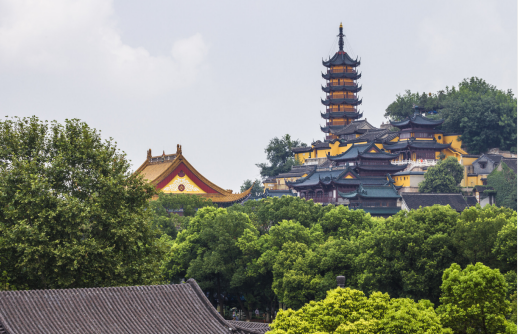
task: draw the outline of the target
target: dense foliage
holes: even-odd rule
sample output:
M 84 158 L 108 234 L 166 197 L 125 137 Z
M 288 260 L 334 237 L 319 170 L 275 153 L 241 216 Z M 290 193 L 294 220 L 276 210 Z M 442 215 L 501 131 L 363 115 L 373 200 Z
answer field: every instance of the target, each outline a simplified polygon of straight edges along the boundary
M 191 217 L 193 217 L 199 208 L 202 208 L 208 206 L 214 206 L 211 200 L 200 196 L 181 194 L 167 194 L 160 192 L 157 198 L 149 203 L 152 213 L 151 223 L 153 227 L 158 229 L 163 233 L 169 235 L 172 239 L 176 238 L 177 231 L 187 227 Z
M 237 306 L 248 311 L 257 308 L 271 312 L 278 301 L 283 307 L 298 309 L 313 300 L 324 300 L 327 292 L 336 287 L 336 275 L 346 276 L 346 286 L 369 295 L 376 292 L 387 293 L 393 298 L 409 298 L 413 300 L 428 300 L 436 307 L 440 302 L 442 278 L 445 270 L 455 263 L 463 267 L 479 262 L 501 272 L 509 284 L 516 284 L 516 211 L 492 206 L 469 208 L 461 214 L 447 206 L 435 206 L 399 213 L 387 219 L 374 218 L 360 210 L 350 210 L 346 207 L 323 206 L 298 198 L 285 196 L 281 198 L 269 198 L 219 210 L 217 215 L 225 218 L 211 218 L 214 225 L 218 219 L 226 219 L 231 231 L 213 233 L 220 229 L 211 226 L 210 238 L 202 238 L 195 230 L 181 232 L 174 242 L 169 267 L 168 279 L 176 282 L 192 276 L 202 285 L 212 301 Z M 201 262 L 207 252 L 216 257 L 221 248 L 225 252 L 217 258 L 222 260 L 220 269 L 208 263 Z M 225 275 L 227 266 L 232 266 L 232 275 Z M 231 227 L 243 219 L 240 228 Z M 515 292 L 511 289 L 507 299 Z
M 149 200 L 154 194 L 154 189 L 141 178 L 132 176 L 125 154 L 119 151 L 112 140 L 103 141 L 98 132 L 77 120 L 68 120 L 63 124 L 43 122 L 34 117 L 7 119 L 0 123 L 0 267 L 3 289 L 77 288 L 82 287 L 150 284 L 162 282 L 160 268 L 164 253 L 163 244 L 150 224 Z
M 459 163 L 455 157 L 450 157 L 440 161 L 436 166 L 430 166 L 424 176 L 424 180 L 419 185 L 419 192 L 424 193 L 456 193 L 460 192 L 459 183 L 463 180 L 464 167 Z
M 308 146 L 299 140 L 292 140 L 290 135 L 286 134 L 285 136 L 280 138 L 276 137 L 271 139 L 265 150 L 267 157 L 268 163 L 259 163 L 255 165 L 260 168 L 260 173 L 262 177 L 273 176 L 287 172 L 291 169 L 291 167 L 300 163 L 294 159 L 294 155 L 292 148 L 300 146 Z
M 445 333 L 452 333 L 450 329 L 444 329 L 438 316 L 433 309 L 433 305 L 429 301 L 423 300 L 416 303 L 410 299 L 391 299 L 387 293 L 374 292 L 368 298 L 360 291 L 347 288 L 338 288 L 328 292 L 327 296 L 324 300 L 317 302 L 312 301 L 296 311 L 290 309 L 286 311 L 281 310 L 271 326 L 273 330 L 268 333 L 275 334 L 310 334 L 314 333 L 325 334 L 330 333 L 337 334 L 356 333 L 360 334 L 381 333 L 399 333 L 403 334 L 422 333 L 436 334 Z
M 473 265 L 468 265 L 463 271 L 458 264 L 454 264 L 444 272 L 442 286 L 441 304 L 437 310 L 441 317 L 444 325 L 453 329 L 455 333 L 506 333 L 506 328 L 513 329 L 516 333 L 516 324 L 509 324 L 506 317 L 511 311 L 510 302 L 506 300 L 507 284 L 503 275 L 501 275 L 498 269 L 492 269 L 480 263 Z
M 404 95 L 397 95 L 396 100 L 387 107 L 385 116 L 396 120 L 400 120 L 414 113 L 413 105 L 417 105 L 427 112 L 433 111 L 438 113 L 432 117 L 446 119 L 441 129 L 446 132 L 461 134 L 463 144 L 471 154 L 476 154 L 487 151 L 488 149 L 497 147 L 503 150 L 510 150 L 516 152 L 517 106 L 517 101 L 511 90 L 506 92 L 498 89 L 479 78 L 474 77 L 462 81 L 458 88 L 454 87 L 445 89 L 433 94 L 413 93 L 408 89 Z
M 503 206 L 511 208 L 516 211 L 517 207 L 517 179 L 516 175 L 513 170 L 508 167 L 505 162 L 501 162 L 502 170 L 494 169 L 491 173 L 487 178 L 487 185 L 493 188 L 496 192 L 496 204 L 499 206 Z

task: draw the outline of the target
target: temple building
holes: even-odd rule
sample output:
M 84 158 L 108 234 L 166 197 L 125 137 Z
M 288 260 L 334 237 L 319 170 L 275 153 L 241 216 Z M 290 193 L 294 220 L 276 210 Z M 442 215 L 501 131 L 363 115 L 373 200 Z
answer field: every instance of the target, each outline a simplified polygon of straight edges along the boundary
M 323 140 L 317 140 L 307 147 L 296 147 L 292 149 L 294 156 L 302 165 L 293 167 L 291 171 L 267 179 L 263 182 L 268 190 L 289 191 L 294 195 L 323 204 L 347 205 L 356 209 L 361 208 L 374 215 L 385 216 L 393 214 L 399 210 L 403 204 L 402 193 L 418 193 L 418 186 L 424 179 L 428 168 L 437 164 L 440 159 L 455 157 L 464 168 L 464 177 L 460 184 L 461 190 L 468 192 L 477 186 L 484 184 L 488 173 L 497 167 L 502 157 L 488 154 L 482 156 L 468 154 L 462 147 L 462 142 L 459 134 L 446 133 L 440 129 L 445 120 L 428 117 L 422 108 L 414 106 L 413 115 L 402 120 L 392 121 L 377 128 L 369 123 L 356 108 L 363 102 L 356 94 L 363 88 L 356 83 L 361 76 L 357 69 L 361 62 L 357 59 L 352 59 L 344 49 L 344 40 L 343 25 L 339 26 L 338 52 L 322 63 L 328 70 L 321 75 L 326 80 L 326 84 L 322 89 L 326 94 L 326 99 L 321 101 L 326 107 L 326 111 L 320 115 L 327 123 L 320 129 L 326 134 Z M 511 165 L 516 166 L 516 155 L 507 157 L 512 160 Z
M 332 58 L 322 62 L 327 69 L 326 73 L 322 73 L 322 77 L 326 80 L 326 85 L 321 88 L 326 94 L 326 99 L 321 101 L 326 108 L 326 112 L 321 114 L 322 118 L 326 120 L 326 126 L 320 128 L 323 132 L 327 133 L 326 140 L 335 139 L 339 137 L 331 132 L 340 130 L 355 120 L 363 116 L 358 112 L 357 107 L 363 102 L 357 98 L 357 93 L 363 88 L 355 82 L 362 76 L 357 71 L 357 67 L 361 64 L 357 59 L 353 60 L 344 49 L 344 37 L 342 24 L 340 24 L 339 31 L 339 49 Z
M 177 145 L 177 150 L 176 154 L 167 154 L 163 153 L 161 156 L 152 156 L 151 149 L 147 151 L 147 157 L 145 161 L 134 173 L 138 175 L 141 175 L 163 193 L 176 194 L 189 194 L 201 196 L 210 199 L 220 207 L 224 207 L 245 201 L 250 195 L 252 187 L 244 192 L 237 194 L 233 194 L 232 190 L 225 190 L 212 183 L 196 170 L 187 160 L 183 155 L 181 145 Z

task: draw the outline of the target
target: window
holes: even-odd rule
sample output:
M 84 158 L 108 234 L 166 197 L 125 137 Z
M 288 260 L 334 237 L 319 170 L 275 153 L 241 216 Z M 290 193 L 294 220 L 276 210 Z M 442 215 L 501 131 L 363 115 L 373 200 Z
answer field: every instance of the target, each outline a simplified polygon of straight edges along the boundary
M 432 134 L 431 133 L 421 132 L 416 132 L 415 135 L 416 138 L 431 138 L 432 136 Z
M 441 135 L 439 135 L 438 138 L 440 141 L 442 139 Z
M 400 136 L 401 139 L 405 139 L 410 138 L 410 135 L 412 135 L 408 132 L 404 132 L 406 133 L 401 133 Z
M 479 162 L 480 167 L 481 169 L 485 169 L 487 164 L 487 162 Z

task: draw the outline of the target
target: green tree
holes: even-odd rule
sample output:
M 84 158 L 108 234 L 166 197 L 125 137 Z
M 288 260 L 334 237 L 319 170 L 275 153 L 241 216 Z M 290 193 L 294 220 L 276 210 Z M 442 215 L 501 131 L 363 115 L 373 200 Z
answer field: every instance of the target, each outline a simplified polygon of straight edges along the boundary
M 494 244 L 493 252 L 496 257 L 502 262 L 506 264 L 507 269 L 516 271 L 517 261 L 517 225 L 516 212 L 515 210 L 513 215 L 506 221 L 505 225 L 501 228 L 496 237 Z
M 429 167 L 427 171 L 424 175 L 425 180 L 419 183 L 419 192 L 424 193 L 455 193 L 460 191 L 459 184 L 463 178 L 463 167 L 460 165 L 455 157 L 449 157 L 449 158 L 439 161 L 436 166 Z
M 255 165 L 260 168 L 260 173 L 262 177 L 271 176 L 275 176 L 281 173 L 288 172 L 292 166 L 300 164 L 301 163 L 294 159 L 294 155 L 292 148 L 300 146 L 308 146 L 304 143 L 300 142 L 300 140 L 292 140 L 290 135 L 286 134 L 285 136 L 280 138 L 276 137 L 270 140 L 269 145 L 264 149 L 267 156 L 268 163 L 259 163 Z
M 168 235 L 173 239 L 175 238 L 179 229 L 183 229 L 187 227 L 191 217 L 195 215 L 196 211 L 200 208 L 208 206 L 215 206 L 210 199 L 195 195 L 181 194 L 168 194 L 160 192 L 158 198 L 150 203 L 152 218 L 151 222 L 153 227 Z M 171 212 L 177 210 L 183 210 L 182 212 L 183 216 L 173 212 Z
M 436 111 L 443 108 L 442 105 L 446 97 L 445 91 L 440 91 L 435 94 L 429 93 L 413 93 L 409 90 L 406 90 L 404 95 L 396 94 L 396 101 L 392 102 L 387 108 L 384 116 L 398 121 L 402 120 L 413 115 L 415 106 L 420 107 L 420 110 L 424 112 L 432 111 L 432 110 Z
M 253 186 L 252 190 L 251 191 L 251 196 L 253 197 L 257 197 L 261 196 L 264 192 L 264 188 L 261 186 L 262 182 L 261 181 L 257 179 L 254 181 L 248 179 L 243 182 L 243 184 L 240 188 L 240 192 L 244 192 L 249 189 Z
M 479 78 L 473 77 L 461 82 L 458 87 L 447 88 L 434 94 L 411 93 L 408 89 L 404 95 L 397 95 L 396 100 L 387 107 L 385 116 L 397 120 L 401 120 L 413 114 L 413 106 L 418 105 L 424 112 L 434 110 L 439 113 L 431 118 L 441 118 L 445 120 L 442 126 L 442 131 L 461 134 L 463 144 L 470 153 L 475 154 L 486 151 L 490 148 L 497 147 L 504 150 L 512 150 L 516 153 L 517 101 L 511 90 L 503 91 Z
M 517 180 L 516 175 L 513 170 L 508 167 L 504 162 L 501 163 L 502 169 L 501 171 L 495 169 L 488 175 L 487 180 L 487 185 L 493 188 L 496 192 L 496 203 L 498 206 L 502 206 L 510 208 L 516 211 L 517 209 Z
M 195 278 L 202 289 L 210 289 L 216 292 L 219 306 L 222 311 L 224 304 L 224 294 L 234 293 L 240 298 L 248 287 L 241 285 L 247 282 L 242 276 L 244 269 L 243 252 L 239 247 L 238 240 L 246 233 L 258 236 L 258 232 L 246 214 L 238 212 L 229 212 L 225 209 L 210 207 L 206 207 L 199 210 L 190 222 L 188 228 L 179 233 L 171 249 L 170 257 L 171 261 L 168 266 L 168 278 L 172 281 L 177 281 L 182 278 Z
M 459 214 L 448 206 L 435 205 L 408 212 L 402 211 L 380 222 L 372 232 L 367 234 L 359 240 L 360 253 L 358 257 L 360 274 L 358 280 L 358 285 L 364 292 L 378 291 L 387 292 L 394 297 L 405 297 L 415 299 L 427 299 L 437 304 L 439 300 L 441 280 L 444 270 L 449 267 L 457 256 L 455 246 L 453 242 L 453 237 Z
M 480 262 L 492 268 L 498 268 L 503 271 L 507 271 L 507 261 L 500 261 L 497 254 L 493 251 L 496 246 L 496 242 L 502 228 L 516 223 L 517 218 L 516 211 L 506 208 L 502 208 L 487 205 L 483 209 L 479 205 L 465 209 L 460 215 L 453 239 L 458 250 L 466 259 L 468 263 L 474 264 Z M 502 249 L 506 254 L 511 250 L 503 248 L 508 246 L 501 241 Z M 516 232 L 514 237 L 514 253 L 516 254 Z M 514 257 L 516 263 L 516 255 L 514 256 Z M 517 267 L 515 262 L 514 268 Z
M 517 101 L 511 90 L 505 92 L 479 78 L 474 77 L 461 81 L 457 90 L 451 90 L 444 101 L 441 115 L 445 120 L 442 126 L 443 131 L 455 133 L 460 133 L 463 144 L 470 153 L 475 154 L 487 151 L 489 148 L 498 147 L 503 150 L 512 150 L 516 152 L 517 106 Z
M 511 311 L 509 302 L 506 298 L 507 284 L 503 276 L 498 269 L 492 269 L 480 263 L 469 265 L 463 271 L 458 264 L 454 263 L 444 273 L 441 288 L 442 292 L 440 300 L 442 304 L 438 307 L 437 311 L 441 318 L 443 325 L 452 328 L 455 333 L 503 333 L 506 329 L 506 317 Z
M 265 227 L 273 225 L 283 220 L 293 220 L 298 222 L 305 227 L 310 227 L 319 221 L 320 218 L 334 207 L 333 205 L 324 206 L 315 203 L 311 200 L 307 201 L 307 200 L 292 196 L 284 196 L 280 198 L 276 197 L 272 197 L 261 200 L 259 205 L 255 207 L 258 223 Z
M 133 175 L 124 153 L 119 151 L 112 139 L 103 141 L 98 131 L 77 120 L 66 120 L 63 124 L 43 122 L 36 117 L 7 119 L 0 124 L 0 273 L 9 278 L 11 286 L 23 289 L 71 288 L 128 285 L 155 284 L 162 281 L 160 269 L 164 252 L 164 238 L 156 238 L 157 234 L 149 223 L 150 218 L 149 201 L 155 193 L 155 189 L 141 178 Z
M 443 333 L 451 333 L 450 329 L 444 329 L 430 302 L 424 301 L 417 303 L 409 299 L 392 299 L 386 294 L 374 292 L 367 298 L 363 292 L 347 288 L 338 288 L 328 292 L 327 296 L 324 300 L 317 302 L 312 301 L 296 311 L 289 309 L 285 311 L 281 310 L 272 324 L 270 334 L 301 334 L 305 333 L 336 334 L 356 333 L 360 334 L 381 333 L 407 334 L 416 333 L 422 334 Z

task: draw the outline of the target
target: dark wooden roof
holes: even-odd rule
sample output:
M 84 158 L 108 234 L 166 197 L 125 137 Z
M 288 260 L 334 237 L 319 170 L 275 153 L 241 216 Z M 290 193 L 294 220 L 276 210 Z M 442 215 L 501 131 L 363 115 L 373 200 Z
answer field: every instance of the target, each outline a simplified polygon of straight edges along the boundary
M 338 66 L 346 66 L 355 67 L 359 66 L 361 62 L 356 58 L 354 61 L 347 53 L 343 51 L 340 51 L 336 53 L 333 57 L 326 61 L 322 60 L 322 64 L 327 67 Z
M 361 73 L 353 72 L 344 72 L 334 73 L 328 72 L 330 73 L 322 73 L 322 77 L 327 80 L 331 79 L 342 78 L 347 78 L 355 80 L 360 79 L 362 74 Z
M 129 334 L 157 333 L 178 334 L 250 333 L 257 334 L 265 332 L 259 330 L 242 328 L 224 320 L 216 311 L 197 284 L 193 279 L 189 279 L 186 284 L 143 286 L 73 289 L 50 290 L 12 291 L 0 291 L 0 328 L 7 334 L 66 334 L 75 333 L 88 334 L 92 333 Z
M 416 193 L 402 192 L 401 195 L 405 203 L 409 209 L 417 209 L 420 207 L 425 207 L 432 206 L 436 204 L 443 205 L 449 205 L 458 212 L 462 212 L 467 206 L 466 200 L 464 198 L 461 193 Z
M 412 126 L 413 125 L 417 127 L 435 127 L 441 125 L 444 121 L 443 119 L 437 120 L 431 119 L 423 116 L 419 113 L 413 113 L 415 114 L 411 117 L 407 117 L 405 120 L 401 121 L 390 121 L 390 125 L 400 128 L 407 128 Z
M 361 91 L 362 87 L 355 84 L 353 85 L 339 85 L 333 86 L 329 85 L 324 87 L 324 86 L 321 87 L 323 91 L 327 93 L 332 92 L 340 91 L 355 92 L 355 93 Z
M 363 102 L 357 98 L 340 98 L 332 99 L 334 98 L 329 98 L 325 100 L 321 99 L 321 103 L 326 106 L 333 105 L 339 105 L 343 104 L 355 106 L 359 105 Z

